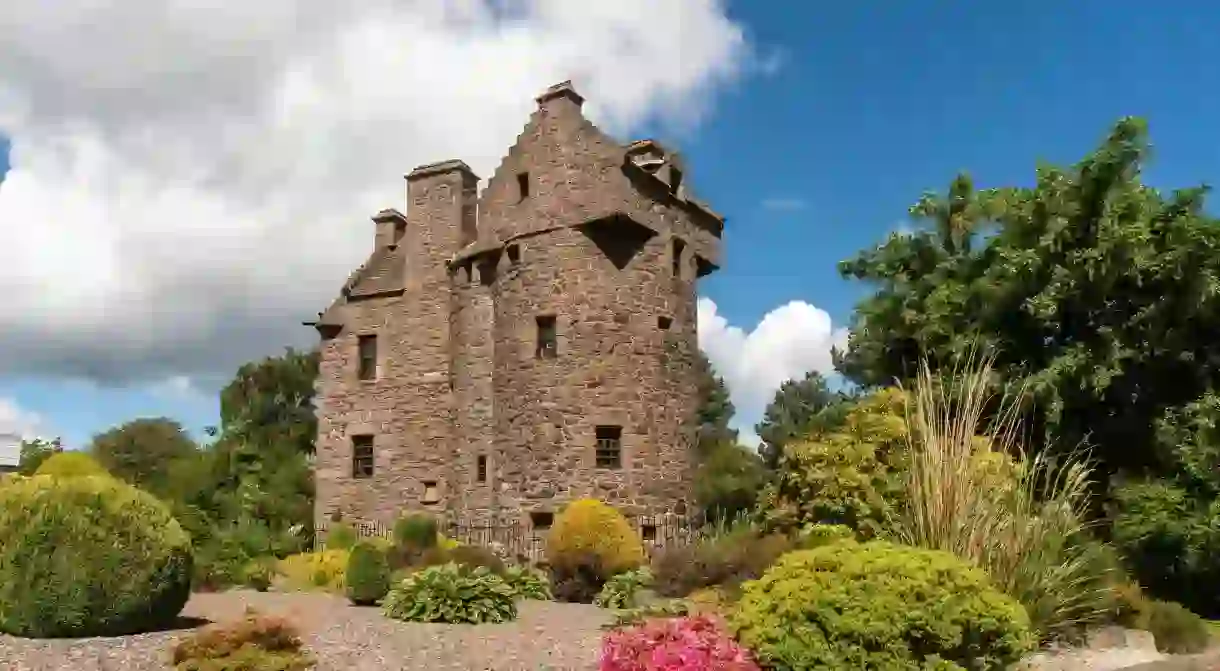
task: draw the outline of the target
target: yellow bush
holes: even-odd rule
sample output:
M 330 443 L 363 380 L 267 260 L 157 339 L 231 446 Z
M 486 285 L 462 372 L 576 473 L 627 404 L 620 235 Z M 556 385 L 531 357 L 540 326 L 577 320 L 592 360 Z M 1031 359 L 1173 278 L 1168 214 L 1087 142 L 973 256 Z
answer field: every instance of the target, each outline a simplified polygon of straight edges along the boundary
M 91 456 L 82 452 L 67 451 L 53 454 L 36 469 L 35 475 L 46 475 L 56 477 L 76 477 L 102 475 L 108 475 L 107 471 Z
M 280 574 L 284 576 L 286 588 L 303 591 L 320 590 L 332 592 L 339 592 L 345 589 L 345 574 L 350 552 L 346 550 L 329 549 L 317 552 L 295 554 L 280 560 L 278 567 Z
M 547 560 L 553 566 L 560 567 L 594 555 L 599 561 L 601 569 L 606 577 L 637 568 L 644 563 L 644 552 L 640 538 L 618 511 L 606 504 L 594 499 L 581 499 L 571 503 L 558 516 L 548 536 L 546 551 Z

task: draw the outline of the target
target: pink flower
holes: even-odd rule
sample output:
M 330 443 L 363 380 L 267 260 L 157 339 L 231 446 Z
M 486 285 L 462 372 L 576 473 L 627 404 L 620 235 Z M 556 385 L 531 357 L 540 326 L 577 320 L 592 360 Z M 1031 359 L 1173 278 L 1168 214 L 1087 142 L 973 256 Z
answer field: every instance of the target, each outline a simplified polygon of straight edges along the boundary
M 748 651 L 729 636 L 715 617 L 701 615 L 689 617 L 654 619 L 633 627 L 612 631 L 603 638 L 600 671 L 761 671 Z

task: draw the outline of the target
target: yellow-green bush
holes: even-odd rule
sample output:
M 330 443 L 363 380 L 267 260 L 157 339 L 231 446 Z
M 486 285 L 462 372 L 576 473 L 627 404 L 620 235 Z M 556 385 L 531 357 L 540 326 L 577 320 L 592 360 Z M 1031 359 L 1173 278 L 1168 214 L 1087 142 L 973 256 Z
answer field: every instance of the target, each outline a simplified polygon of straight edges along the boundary
M 171 623 L 189 598 L 193 559 L 190 538 L 162 502 L 149 494 L 108 476 L 62 477 L 42 476 L 18 479 L 0 489 L 0 632 L 29 637 L 72 637 L 129 634 L 148 630 Z
M 995 589 L 982 571 L 948 553 L 914 548 L 878 541 L 859 543 L 849 540 L 784 555 L 760 580 L 749 582 L 730 620 L 742 643 L 753 650 L 766 668 L 781 670 L 810 669 L 848 670 L 877 669 L 1000 670 L 1015 662 L 1036 643 L 1025 610 L 1017 601 Z
M 331 592 L 342 592 L 345 588 L 345 574 L 349 559 L 350 551 L 340 549 L 328 549 L 317 552 L 301 553 L 286 557 L 279 562 L 279 573 L 285 577 L 285 584 L 289 589 L 305 591 L 320 590 Z
M 42 463 L 35 472 L 35 475 L 43 475 L 63 478 L 102 475 L 108 475 L 107 471 L 91 456 L 85 453 L 73 451 L 66 451 L 53 454 Z
M 551 567 L 562 567 L 584 556 L 595 556 L 599 561 L 604 579 L 622 572 L 638 568 L 644 563 L 644 550 L 638 534 L 631 527 L 621 513 L 606 504 L 594 499 L 582 499 L 570 503 L 556 518 L 547 539 L 546 556 Z

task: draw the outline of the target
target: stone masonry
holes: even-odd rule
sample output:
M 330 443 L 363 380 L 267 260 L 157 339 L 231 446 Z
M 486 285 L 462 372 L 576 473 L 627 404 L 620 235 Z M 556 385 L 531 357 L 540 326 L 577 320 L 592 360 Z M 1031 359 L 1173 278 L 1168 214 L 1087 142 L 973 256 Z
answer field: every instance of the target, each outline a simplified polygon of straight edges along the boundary
M 696 280 L 717 269 L 724 220 L 691 195 L 681 156 L 648 139 L 622 146 L 583 118 L 581 97 L 567 81 L 546 90 L 521 134 L 479 196 L 477 176 L 457 159 L 419 167 L 406 176 L 408 211 L 384 210 L 375 215 L 374 250 L 314 325 L 321 337 L 316 454 L 317 519 L 342 518 L 389 523 L 405 510 L 428 510 L 462 519 L 518 520 L 541 527 L 565 502 L 584 497 L 599 497 L 633 516 L 682 511 L 689 501 L 695 431 Z

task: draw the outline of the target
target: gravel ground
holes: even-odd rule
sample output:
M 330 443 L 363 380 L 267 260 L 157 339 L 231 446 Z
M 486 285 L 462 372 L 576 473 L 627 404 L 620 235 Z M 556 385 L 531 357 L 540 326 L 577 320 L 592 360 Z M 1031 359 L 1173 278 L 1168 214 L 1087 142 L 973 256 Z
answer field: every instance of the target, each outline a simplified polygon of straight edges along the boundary
M 263 593 L 237 591 L 220 594 L 196 594 L 182 613 L 184 617 L 223 622 L 240 616 L 249 605 L 265 613 L 289 616 L 301 629 L 306 644 L 318 659 L 317 671 L 409 671 L 490 670 L 499 671 L 584 670 L 595 669 L 602 624 L 608 620 L 604 612 L 594 606 L 545 602 L 521 602 L 517 622 L 497 625 L 439 625 L 403 623 L 385 619 L 376 608 L 354 608 L 338 597 L 307 593 Z M 188 629 L 124 637 L 68 640 L 28 640 L 0 636 L 0 671 L 147 671 L 168 669 L 168 652 L 175 641 L 190 633 Z M 197 621 L 183 626 L 199 626 Z

